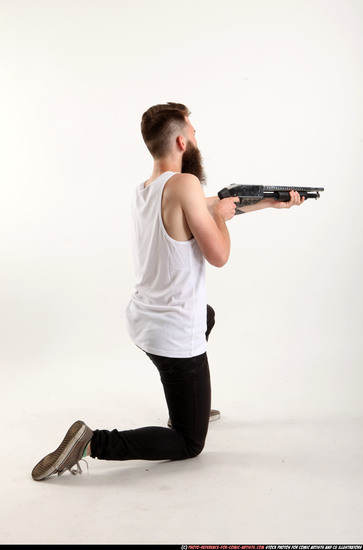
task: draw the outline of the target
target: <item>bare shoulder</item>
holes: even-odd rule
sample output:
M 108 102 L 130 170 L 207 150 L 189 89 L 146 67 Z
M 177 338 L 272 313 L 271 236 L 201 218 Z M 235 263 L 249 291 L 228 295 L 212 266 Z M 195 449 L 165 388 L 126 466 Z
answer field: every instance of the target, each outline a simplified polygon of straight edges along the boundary
M 188 174 L 178 174 L 174 175 L 167 181 L 163 191 L 162 204 L 162 217 L 165 228 L 170 237 L 176 240 L 181 241 L 189 240 L 192 236 L 186 217 L 191 208 L 190 204 L 201 203 L 197 194 L 199 192 L 203 193 L 200 182 L 195 176 Z
M 171 195 L 173 195 L 182 203 L 188 202 L 193 197 L 193 202 L 198 196 L 202 199 L 205 200 L 204 194 L 201 183 L 197 177 L 191 174 L 179 173 L 172 176 L 166 185 L 166 192 Z
M 191 174 L 185 173 L 178 173 L 174 175 L 169 179 L 169 182 L 173 184 L 173 186 L 180 188 L 187 186 L 188 188 L 195 186 L 201 186 L 199 179 L 195 176 Z

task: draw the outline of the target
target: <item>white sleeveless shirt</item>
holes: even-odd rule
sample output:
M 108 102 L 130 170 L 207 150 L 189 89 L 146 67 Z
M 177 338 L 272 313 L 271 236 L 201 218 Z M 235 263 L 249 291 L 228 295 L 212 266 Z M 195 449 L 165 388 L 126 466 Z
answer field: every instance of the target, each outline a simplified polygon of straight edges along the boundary
M 206 352 L 206 305 L 205 260 L 195 239 L 187 241 L 177 241 L 170 237 L 166 231 L 162 220 L 161 205 L 163 190 L 166 183 L 175 173 L 165 172 L 145 188 L 144 183 L 138 186 L 134 195 L 132 204 L 133 222 L 133 245 L 136 282 L 133 294 L 126 310 L 126 323 L 131 338 L 136 345 L 146 352 L 157 355 L 179 358 L 196 356 Z

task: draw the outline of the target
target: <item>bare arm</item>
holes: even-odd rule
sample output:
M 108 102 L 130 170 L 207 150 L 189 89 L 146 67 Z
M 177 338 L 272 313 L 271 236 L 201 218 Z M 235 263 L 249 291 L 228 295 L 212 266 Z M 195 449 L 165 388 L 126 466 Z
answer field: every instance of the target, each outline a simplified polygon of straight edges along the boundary
M 232 218 L 235 214 L 235 205 L 238 200 L 236 197 L 230 197 L 226 199 L 214 201 L 211 205 L 213 213 L 208 209 L 207 202 L 199 180 L 190 174 L 182 174 L 179 179 L 183 178 L 178 187 L 178 197 L 188 225 L 204 256 L 208 262 L 217 267 L 222 267 L 228 260 L 230 252 L 230 237 L 226 222 Z
M 299 193 L 294 191 L 290 191 L 290 195 L 291 199 L 287 202 L 282 202 L 276 201 L 272 199 L 264 199 L 257 202 L 255 204 L 246 206 L 239 208 L 239 212 L 246 213 L 264 209 L 269 207 L 281 209 L 286 209 L 290 208 L 295 205 L 301 205 L 305 199 L 300 197 Z M 213 214 L 214 207 L 219 200 L 220 200 L 218 196 L 214 196 L 206 198 L 207 207 L 213 217 Z

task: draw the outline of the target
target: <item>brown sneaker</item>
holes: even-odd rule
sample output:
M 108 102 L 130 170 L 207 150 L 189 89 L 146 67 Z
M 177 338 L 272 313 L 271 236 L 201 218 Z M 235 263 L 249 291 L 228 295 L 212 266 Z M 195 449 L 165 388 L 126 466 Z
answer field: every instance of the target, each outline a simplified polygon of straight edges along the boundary
M 210 413 L 209 422 L 211 422 L 219 419 L 221 415 L 220 411 L 213 409 L 211 409 Z M 172 426 L 172 425 L 170 417 L 169 417 L 167 425 L 170 429 Z
M 82 459 L 83 451 L 91 439 L 93 434 L 92 430 L 82 421 L 78 420 L 70 427 L 61 444 L 55 451 L 45 456 L 34 468 L 32 472 L 32 479 L 39 481 L 53 474 L 62 475 L 67 469 L 74 475 L 78 473 L 83 473 L 78 463 Z M 76 469 L 72 469 L 73 465 L 77 465 Z

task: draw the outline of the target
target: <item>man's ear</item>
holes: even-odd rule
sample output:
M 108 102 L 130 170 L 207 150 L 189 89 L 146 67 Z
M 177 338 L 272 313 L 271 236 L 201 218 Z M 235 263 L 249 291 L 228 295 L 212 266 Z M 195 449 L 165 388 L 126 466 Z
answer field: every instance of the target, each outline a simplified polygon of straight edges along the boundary
M 176 142 L 179 149 L 184 152 L 186 149 L 187 144 L 185 139 L 183 135 L 179 135 L 176 139 Z

